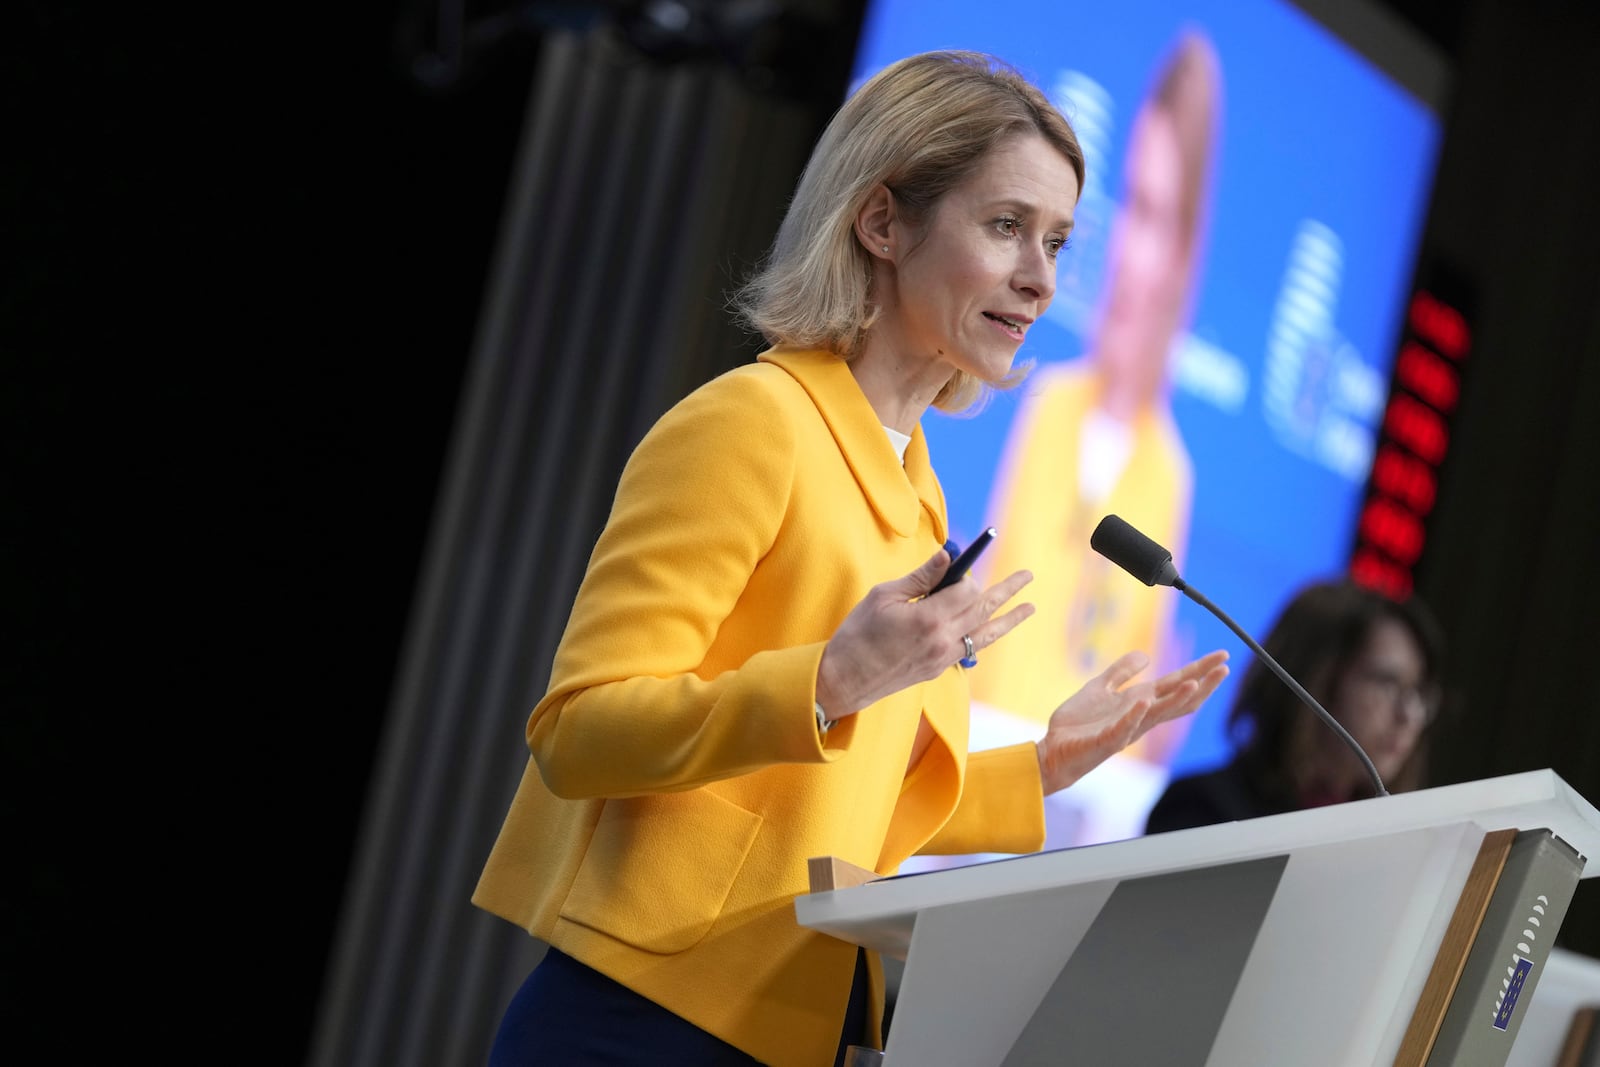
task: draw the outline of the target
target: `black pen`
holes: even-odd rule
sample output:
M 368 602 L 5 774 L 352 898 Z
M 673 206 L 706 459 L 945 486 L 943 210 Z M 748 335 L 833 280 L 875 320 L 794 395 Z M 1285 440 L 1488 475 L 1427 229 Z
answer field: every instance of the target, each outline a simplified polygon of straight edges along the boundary
M 928 595 L 933 595 L 960 580 L 965 576 L 981 553 L 985 550 L 996 535 L 996 529 L 991 526 L 978 535 L 971 544 L 957 556 L 938 583 Z

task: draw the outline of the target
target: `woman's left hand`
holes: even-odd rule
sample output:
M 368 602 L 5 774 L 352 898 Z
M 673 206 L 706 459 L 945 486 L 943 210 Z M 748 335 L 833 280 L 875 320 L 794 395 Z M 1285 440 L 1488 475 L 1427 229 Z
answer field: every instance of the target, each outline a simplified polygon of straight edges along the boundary
M 1058 707 L 1049 720 L 1045 736 L 1037 744 L 1044 791 L 1047 795 L 1071 785 L 1112 755 L 1127 747 L 1156 725 L 1195 711 L 1228 675 L 1227 653 L 1219 649 L 1153 681 L 1131 684 L 1132 679 L 1148 666 L 1149 658 L 1141 652 L 1128 652 Z

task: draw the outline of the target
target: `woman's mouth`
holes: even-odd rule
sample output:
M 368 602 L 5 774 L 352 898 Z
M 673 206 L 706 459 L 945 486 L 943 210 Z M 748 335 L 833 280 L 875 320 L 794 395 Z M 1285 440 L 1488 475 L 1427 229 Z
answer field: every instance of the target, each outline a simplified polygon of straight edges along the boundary
M 984 316 L 997 325 L 1009 337 L 1018 342 L 1023 341 L 1028 322 L 1017 320 L 991 312 L 983 312 Z

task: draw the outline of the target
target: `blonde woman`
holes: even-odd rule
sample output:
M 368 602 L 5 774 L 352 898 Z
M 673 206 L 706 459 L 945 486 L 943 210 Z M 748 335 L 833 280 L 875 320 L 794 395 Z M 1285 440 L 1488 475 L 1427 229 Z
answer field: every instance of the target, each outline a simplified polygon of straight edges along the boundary
M 1159 722 L 1193 711 L 1227 673 L 1219 652 L 1153 681 L 1134 683 L 1146 660 L 1132 653 L 1057 707 L 1040 742 L 967 756 L 968 677 L 957 661 L 981 654 L 1030 615 L 1029 604 L 1008 605 L 1030 578 L 1020 571 L 986 588 L 967 580 L 928 596 L 948 566 L 946 507 L 918 424 L 928 407 L 963 408 L 986 384 L 1007 382 L 1026 331 L 1048 305 L 1082 180 L 1082 155 L 1070 126 L 1032 84 L 986 56 L 944 53 L 908 58 L 869 80 L 839 111 L 816 147 L 764 268 L 739 297 L 745 315 L 774 346 L 756 361 L 702 386 L 661 419 L 630 458 L 556 655 L 549 691 L 528 720 L 529 765 L 473 900 L 552 946 L 505 1012 L 491 1063 L 826 1065 L 851 1044 L 878 1045 L 884 991 L 876 957 L 795 924 L 792 899 L 806 890 L 806 858 L 826 854 L 887 874 L 916 851 L 1037 850 L 1043 838 L 1042 801 Z

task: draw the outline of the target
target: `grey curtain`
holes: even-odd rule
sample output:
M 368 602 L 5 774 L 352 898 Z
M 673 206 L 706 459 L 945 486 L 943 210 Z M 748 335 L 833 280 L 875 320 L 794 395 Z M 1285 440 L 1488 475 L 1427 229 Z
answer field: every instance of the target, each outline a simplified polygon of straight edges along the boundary
M 523 732 L 527 714 L 543 691 L 553 651 L 625 458 L 655 418 L 694 385 L 753 356 L 759 345 L 730 322 L 724 295 L 765 250 L 817 130 L 812 109 L 754 93 L 726 68 L 655 65 L 598 32 L 544 39 L 490 282 L 343 906 L 312 1044 L 311 1062 L 322 1066 L 482 1064 L 501 1010 L 541 950 L 525 933 L 470 906 L 471 891 L 526 761 Z

